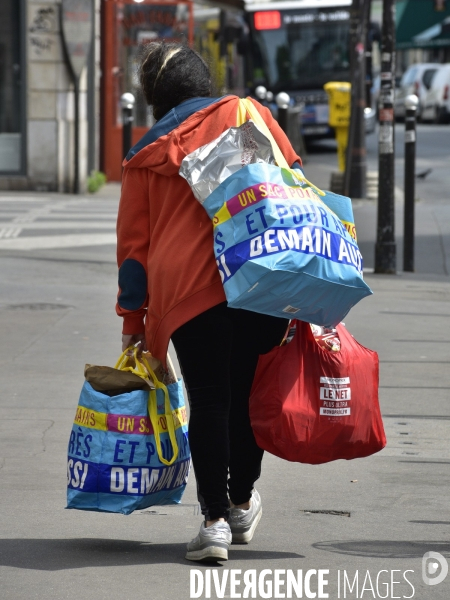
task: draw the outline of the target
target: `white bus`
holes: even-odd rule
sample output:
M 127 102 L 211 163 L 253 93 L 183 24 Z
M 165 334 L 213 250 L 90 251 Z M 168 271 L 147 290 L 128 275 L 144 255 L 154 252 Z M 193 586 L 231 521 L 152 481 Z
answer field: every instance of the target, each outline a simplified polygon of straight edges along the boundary
M 333 136 L 333 132 L 328 124 L 328 99 L 323 87 L 328 81 L 350 81 L 349 38 L 351 0 L 274 0 L 263 2 L 259 0 L 246 0 L 246 7 L 249 37 L 245 47 L 245 76 L 248 90 L 252 92 L 258 85 L 262 85 L 275 94 L 281 91 L 288 92 L 295 105 L 304 105 L 301 115 L 302 133 L 305 138 Z M 366 113 L 366 132 L 372 131 L 375 126 L 375 112 L 371 106 Z

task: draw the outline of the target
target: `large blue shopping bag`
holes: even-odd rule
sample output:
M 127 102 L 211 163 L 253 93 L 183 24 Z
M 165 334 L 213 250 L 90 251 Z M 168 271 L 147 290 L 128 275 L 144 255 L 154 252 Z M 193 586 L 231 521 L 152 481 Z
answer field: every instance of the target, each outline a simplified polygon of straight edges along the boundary
M 343 198 L 329 192 L 323 193 L 308 182 L 299 171 L 264 163 L 248 164 L 222 182 L 203 203 L 214 224 L 214 251 L 229 306 L 287 318 L 294 316 L 301 320 L 329 327 L 338 324 L 357 302 L 372 292 L 362 278 L 363 261 L 356 242 L 352 215 L 348 214 L 348 220 L 345 224 L 329 206 L 348 211 Z
M 197 199 L 202 203 L 213 223 L 215 256 L 229 306 L 286 318 L 292 317 L 331 328 L 339 323 L 356 303 L 372 292 L 363 279 L 363 261 L 358 247 L 350 198 L 320 190 L 306 179 L 302 171 L 290 168 L 260 114 L 250 100 L 240 100 L 236 128 L 230 128 L 215 141 L 200 148 L 183 160 L 180 174 L 187 179 Z M 267 144 L 272 150 L 272 156 L 267 159 Z M 248 114 L 252 121 L 246 121 Z
M 147 363 L 145 373 L 142 369 L 142 364 L 136 361 L 137 370 L 126 366 L 127 359 L 123 354 L 116 368 L 131 370 L 143 377 L 151 376 L 156 389 L 138 389 L 113 396 L 95 390 L 89 382 L 85 382 L 82 389 L 68 446 L 67 486 L 67 508 L 128 514 L 136 510 L 155 505 L 179 503 L 186 486 L 190 465 L 190 456 L 187 427 L 187 419 L 181 379 L 166 386 L 157 380 Z

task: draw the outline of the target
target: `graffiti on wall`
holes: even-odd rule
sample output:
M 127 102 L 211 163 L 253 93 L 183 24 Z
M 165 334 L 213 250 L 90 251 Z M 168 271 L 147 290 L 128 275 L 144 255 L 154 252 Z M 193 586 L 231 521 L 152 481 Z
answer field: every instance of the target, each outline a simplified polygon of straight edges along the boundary
M 28 30 L 31 35 L 29 37 L 29 41 L 31 49 L 34 55 L 41 57 L 52 53 L 52 51 L 55 45 L 55 39 L 49 34 L 53 34 L 56 29 L 56 11 L 54 7 L 48 6 L 40 7 L 36 7 Z

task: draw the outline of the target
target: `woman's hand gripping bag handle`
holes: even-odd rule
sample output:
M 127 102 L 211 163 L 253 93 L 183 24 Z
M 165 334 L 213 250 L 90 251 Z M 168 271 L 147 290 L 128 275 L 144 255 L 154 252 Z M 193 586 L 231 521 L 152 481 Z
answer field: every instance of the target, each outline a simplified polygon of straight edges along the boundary
M 68 481 L 67 508 L 127 514 L 156 505 L 180 503 L 185 488 L 190 468 L 190 455 L 187 431 L 187 419 L 181 379 L 165 386 L 156 376 L 148 361 L 139 356 L 136 349 L 132 348 L 122 354 L 115 367 L 121 371 L 128 371 L 153 384 L 156 389 L 135 389 L 113 396 L 94 390 L 87 380 L 83 386 L 69 442 L 67 477 Z
M 259 446 L 277 456 L 290 461 L 313 464 L 319 464 L 341 459 L 352 459 L 368 456 L 384 448 L 386 441 L 378 399 L 378 382 L 379 366 L 377 353 L 362 346 L 355 340 L 343 325 L 338 325 L 337 330 L 341 344 L 341 351 L 332 352 L 321 347 L 315 340 L 309 324 L 301 321 L 296 321 L 297 329 L 293 339 L 282 347 L 277 347 L 259 359 L 250 399 L 250 416 L 255 438 Z

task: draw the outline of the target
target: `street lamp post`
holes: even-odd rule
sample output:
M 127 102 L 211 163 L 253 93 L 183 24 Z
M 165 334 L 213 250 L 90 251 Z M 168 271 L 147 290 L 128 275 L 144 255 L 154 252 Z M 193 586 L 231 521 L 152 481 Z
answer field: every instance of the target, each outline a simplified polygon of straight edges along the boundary
M 383 15 L 381 49 L 381 57 L 382 61 L 380 77 L 379 132 L 378 214 L 377 221 L 377 239 L 375 249 L 375 273 L 396 274 L 396 251 L 394 213 L 394 189 L 395 181 L 394 158 L 394 90 L 393 86 L 395 63 L 395 0 L 383 0 Z

